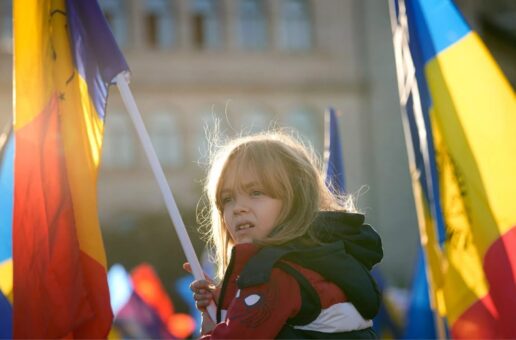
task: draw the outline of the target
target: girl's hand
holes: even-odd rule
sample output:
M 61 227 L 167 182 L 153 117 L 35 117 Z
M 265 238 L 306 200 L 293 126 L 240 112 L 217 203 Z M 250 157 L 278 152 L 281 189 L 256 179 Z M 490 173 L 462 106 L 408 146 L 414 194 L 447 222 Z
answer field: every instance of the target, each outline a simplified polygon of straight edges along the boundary
M 203 320 L 209 317 L 206 312 L 206 317 L 204 317 L 205 312 L 207 307 L 212 300 L 217 301 L 219 295 L 220 289 L 216 287 L 212 279 L 205 274 L 205 280 L 195 280 L 190 284 L 190 288 L 193 293 L 193 297 L 196 303 L 196 307 L 199 311 L 203 312 Z M 183 269 L 190 273 L 191 273 L 191 268 L 188 262 L 183 264 Z M 212 324 L 213 322 L 210 318 Z

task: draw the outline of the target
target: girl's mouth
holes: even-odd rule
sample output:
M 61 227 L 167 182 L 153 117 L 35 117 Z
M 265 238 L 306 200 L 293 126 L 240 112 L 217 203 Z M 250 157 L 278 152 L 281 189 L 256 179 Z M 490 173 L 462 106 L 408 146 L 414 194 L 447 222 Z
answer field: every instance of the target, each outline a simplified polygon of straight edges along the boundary
M 240 231 L 249 229 L 254 227 L 255 226 L 249 223 L 245 223 L 245 224 L 238 225 L 236 228 L 236 231 Z

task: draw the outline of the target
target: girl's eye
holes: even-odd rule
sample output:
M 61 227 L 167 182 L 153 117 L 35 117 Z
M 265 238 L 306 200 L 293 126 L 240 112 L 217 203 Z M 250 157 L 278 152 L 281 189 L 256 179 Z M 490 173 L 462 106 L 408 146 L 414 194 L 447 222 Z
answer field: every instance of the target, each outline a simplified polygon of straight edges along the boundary
M 262 191 L 257 190 L 253 190 L 251 193 L 251 196 L 260 196 L 264 194 Z
M 230 203 L 232 201 L 232 197 L 228 196 L 226 197 L 222 197 L 221 200 L 222 205 L 224 205 Z

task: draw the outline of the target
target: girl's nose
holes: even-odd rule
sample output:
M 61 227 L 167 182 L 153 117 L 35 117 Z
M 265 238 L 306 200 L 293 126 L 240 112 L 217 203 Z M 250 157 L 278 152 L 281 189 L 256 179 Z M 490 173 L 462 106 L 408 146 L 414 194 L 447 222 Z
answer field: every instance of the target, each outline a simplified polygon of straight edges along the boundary
M 249 211 L 248 206 L 244 200 L 240 198 L 236 198 L 235 200 L 235 204 L 233 208 L 234 215 L 235 214 L 239 214 L 244 213 Z

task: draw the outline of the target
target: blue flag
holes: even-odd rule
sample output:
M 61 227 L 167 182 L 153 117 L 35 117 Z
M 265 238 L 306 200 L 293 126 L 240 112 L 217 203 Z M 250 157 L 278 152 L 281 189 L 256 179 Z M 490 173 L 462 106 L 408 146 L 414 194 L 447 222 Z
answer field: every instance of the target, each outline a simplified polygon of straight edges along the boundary
M 344 164 L 342 154 L 342 146 L 340 138 L 337 115 L 335 109 L 329 108 L 326 114 L 325 145 L 325 180 L 326 184 L 331 190 L 337 194 L 345 194 L 345 177 Z M 373 328 L 378 335 L 388 333 L 395 338 L 399 338 L 401 334 L 400 328 L 394 320 L 389 309 L 382 303 L 378 314 L 373 321 Z M 378 284 L 380 291 L 385 290 L 385 281 L 380 271 L 377 267 L 372 270 L 372 274 Z
M 326 119 L 325 144 L 325 168 L 326 177 L 325 181 L 327 186 L 333 191 L 340 194 L 345 193 L 345 179 L 344 164 L 342 156 L 342 150 L 336 113 L 335 108 L 329 108 L 327 112 Z
M 13 133 L 5 133 L 1 136 L 5 138 L 0 146 L 0 339 L 8 338 L 12 338 L 12 306 L 7 297 L 8 296 L 12 297 L 12 282 L 13 278 L 12 269 L 12 214 L 13 202 L 12 198 L 13 186 L 13 167 L 14 145 Z
M 12 307 L 10 303 L 0 290 L 0 339 L 12 339 Z
M 437 336 L 436 331 L 433 312 L 430 306 L 429 288 L 426 271 L 426 263 L 425 263 L 422 249 L 420 246 L 418 253 L 418 259 L 416 265 L 408 309 L 407 309 L 405 325 L 403 336 L 404 339 L 436 339 Z

